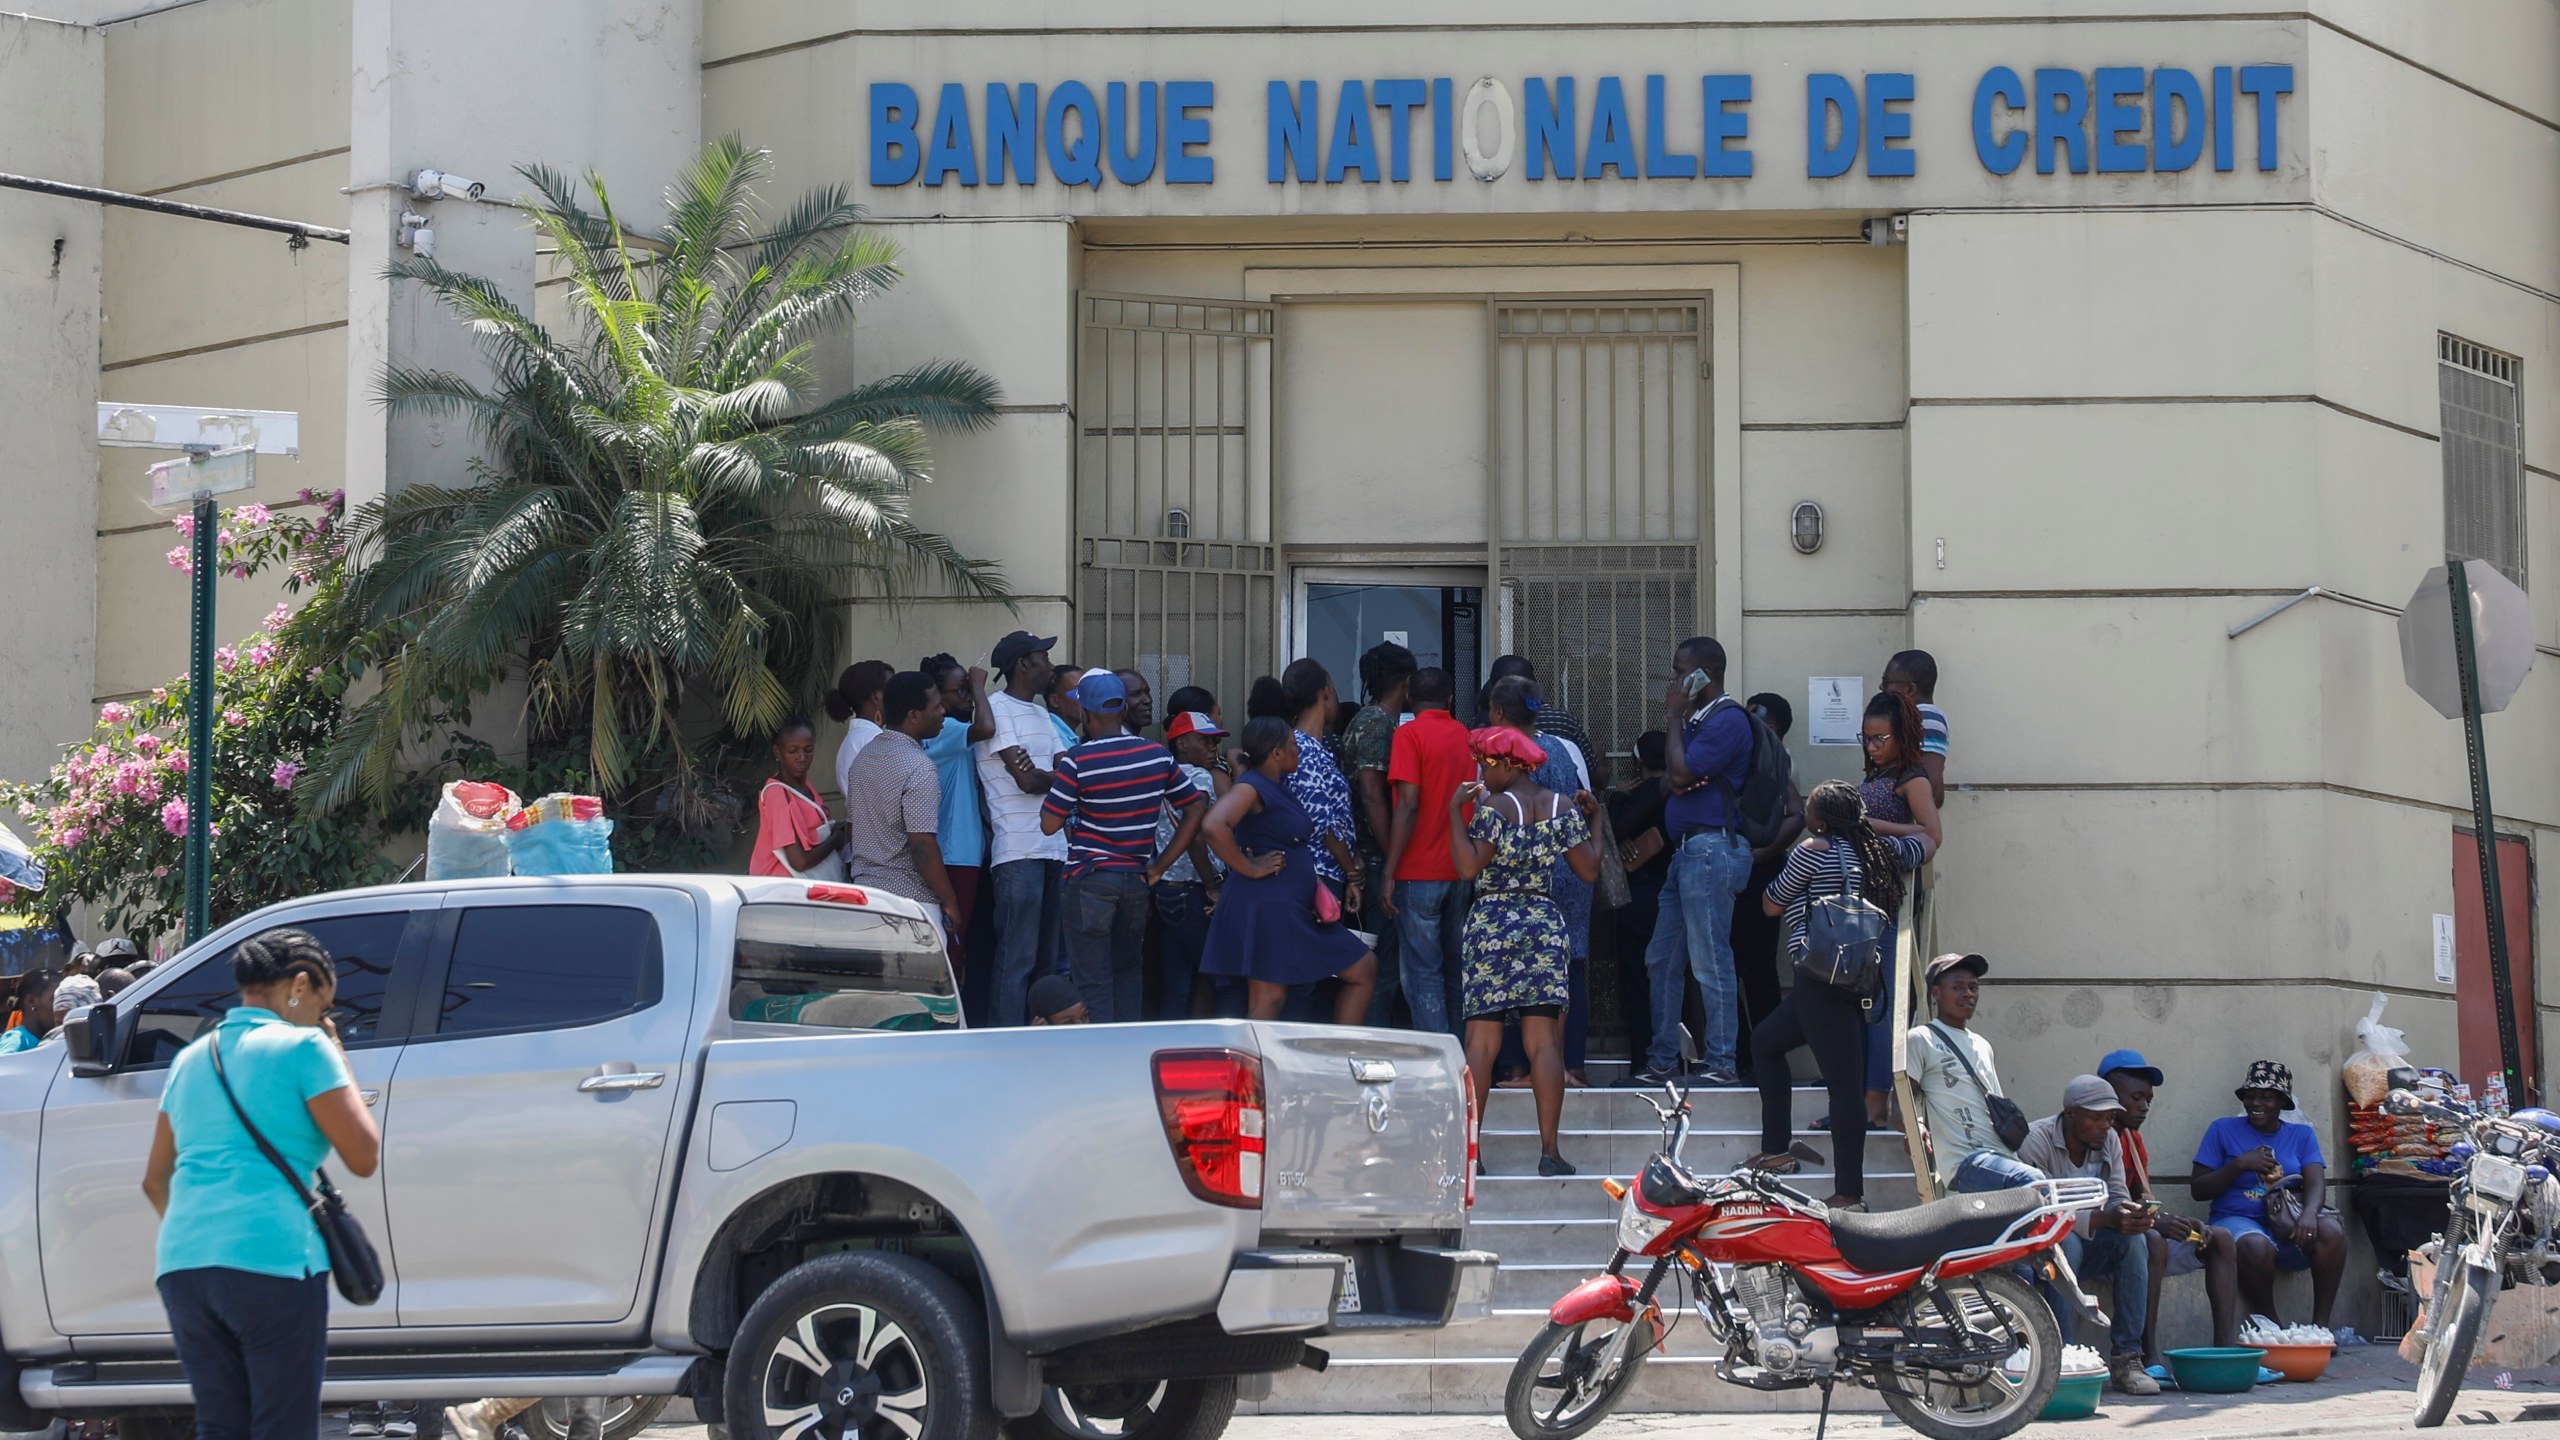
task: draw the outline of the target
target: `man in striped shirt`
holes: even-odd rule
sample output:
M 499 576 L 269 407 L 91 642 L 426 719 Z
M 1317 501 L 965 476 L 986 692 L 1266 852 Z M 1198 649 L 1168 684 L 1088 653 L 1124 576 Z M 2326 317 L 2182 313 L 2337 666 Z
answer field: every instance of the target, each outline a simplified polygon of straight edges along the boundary
M 1074 696 L 1084 713 L 1082 742 L 1060 756 L 1040 816 L 1044 834 L 1068 834 L 1064 903 L 1068 965 L 1095 1023 L 1143 1019 L 1143 949 L 1153 887 L 1190 846 L 1205 813 L 1203 798 L 1166 748 L 1127 732 L 1123 725 L 1128 702 L 1122 680 L 1108 670 L 1094 669 L 1079 682 Z M 1168 805 L 1181 816 L 1169 841 L 1158 851 L 1158 815 Z

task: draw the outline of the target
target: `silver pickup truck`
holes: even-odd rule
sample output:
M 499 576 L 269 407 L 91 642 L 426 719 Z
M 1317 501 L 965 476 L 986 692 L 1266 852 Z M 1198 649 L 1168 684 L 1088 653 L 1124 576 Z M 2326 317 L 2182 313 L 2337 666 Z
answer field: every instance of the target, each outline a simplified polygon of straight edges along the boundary
M 1324 1334 L 1440 1327 L 1488 1313 L 1495 1257 L 1462 1248 L 1472 1189 L 1473 1115 L 1455 1041 L 1408 1032 L 1227 1021 L 968 1031 L 932 923 L 911 903 L 847 886 L 708 875 L 427 883 L 345 892 L 275 907 L 228 925 L 112 1001 L 70 1017 L 61 1040 L 0 1059 L 0 1430 L 41 1427 L 49 1415 L 120 1415 L 127 1440 L 177 1431 L 188 1397 L 152 1278 L 156 1221 L 138 1185 L 169 1060 L 232 1002 L 230 950 L 271 925 L 311 930 L 339 960 L 339 1022 L 354 1080 L 384 1131 L 377 1176 L 333 1175 L 382 1253 L 389 1284 L 376 1305 L 335 1308 L 325 1394 L 332 1400 L 680 1394 L 737 1437 L 1051 1440 L 1103 1434 L 1207 1440 L 1279 1370 L 1322 1363 Z

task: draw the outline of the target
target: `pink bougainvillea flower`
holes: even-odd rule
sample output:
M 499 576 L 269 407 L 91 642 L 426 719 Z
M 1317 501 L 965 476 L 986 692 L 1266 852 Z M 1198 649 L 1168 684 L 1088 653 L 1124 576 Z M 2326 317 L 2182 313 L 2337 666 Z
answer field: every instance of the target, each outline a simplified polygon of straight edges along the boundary
M 263 668 L 273 661 L 277 652 L 271 643 L 261 641 L 250 646 L 243 653 L 243 658 L 254 668 Z
M 62 832 L 60 842 L 65 849 L 78 849 L 89 837 L 83 828 L 74 826 Z
M 163 743 L 159 735 L 146 731 L 136 735 L 134 743 L 137 750 L 146 756 L 157 753 Z
M 247 718 L 242 712 L 235 710 L 225 710 L 222 714 L 222 720 L 225 725 L 231 727 L 237 727 L 244 726 L 247 722 Z
M 193 515 L 189 513 L 181 513 L 172 518 L 172 525 L 180 534 L 192 537 L 194 525 Z
M 214 823 L 208 826 L 209 837 L 218 838 L 222 835 L 222 826 L 218 823 Z
M 236 538 L 233 532 L 227 529 L 217 531 L 216 541 L 219 546 L 227 548 L 236 544 Z
M 121 703 L 110 702 L 100 708 L 100 721 L 105 724 L 120 725 L 127 723 L 131 718 L 131 710 Z
M 254 527 L 265 526 L 272 521 L 272 514 L 264 504 L 254 503 L 238 508 L 234 513 L 234 519 L 242 525 Z
M 278 761 L 271 772 L 271 780 L 278 789 L 290 791 L 301 767 L 297 763 L 289 761 Z
M 183 776 L 188 773 L 189 764 L 187 753 L 183 750 L 172 750 L 165 758 L 164 763 L 171 774 Z
M 141 803 L 147 805 L 157 802 L 162 794 L 162 789 L 159 781 L 155 776 L 142 781 L 135 792 L 135 798 Z
M 159 817 L 164 828 L 171 836 L 184 836 L 188 827 L 189 813 L 187 803 L 181 799 L 173 799 L 162 807 Z
M 167 865 L 153 867 L 150 873 L 154 879 L 165 879 L 169 872 Z
M 221 646 L 216 649 L 215 658 L 219 669 L 226 674 L 234 668 L 238 657 L 236 649 L 230 646 Z
M 291 620 L 293 612 L 289 604 L 280 601 L 269 614 L 263 623 L 263 628 L 272 631 L 280 628 Z
M 192 565 L 189 549 L 185 546 L 177 546 L 167 552 L 167 562 L 172 567 L 188 573 L 192 573 Z

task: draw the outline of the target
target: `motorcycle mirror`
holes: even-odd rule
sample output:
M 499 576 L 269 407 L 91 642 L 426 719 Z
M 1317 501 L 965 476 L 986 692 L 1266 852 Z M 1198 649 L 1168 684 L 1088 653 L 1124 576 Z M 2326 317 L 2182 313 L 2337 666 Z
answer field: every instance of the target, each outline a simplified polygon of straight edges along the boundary
M 1818 1166 L 1827 1164 L 1827 1157 L 1808 1143 L 1798 1139 L 1789 1146 L 1789 1154 L 1794 1158 L 1806 1164 Z
M 2386 1073 L 2386 1085 L 2392 1089 L 2404 1091 L 2416 1089 L 2422 1082 L 2423 1077 L 2420 1071 L 2411 1066 L 2393 1066 Z

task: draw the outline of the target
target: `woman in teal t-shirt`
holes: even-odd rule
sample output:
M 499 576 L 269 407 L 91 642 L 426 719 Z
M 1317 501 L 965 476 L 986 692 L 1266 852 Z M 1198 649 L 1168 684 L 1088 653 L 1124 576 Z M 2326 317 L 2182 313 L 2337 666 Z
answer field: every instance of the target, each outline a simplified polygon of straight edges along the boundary
M 161 1216 L 156 1273 L 184 1373 L 195 1395 L 199 1440 L 316 1434 L 329 1309 L 327 1250 L 291 1184 L 263 1154 L 240 1121 L 242 1111 L 307 1184 L 332 1150 L 355 1176 L 373 1175 L 379 1161 L 380 1133 L 354 1088 L 329 1014 L 336 985 L 335 962 L 312 935 L 279 928 L 243 942 L 231 961 L 242 999 L 215 1028 L 183 1050 L 170 1069 L 143 1189 Z

